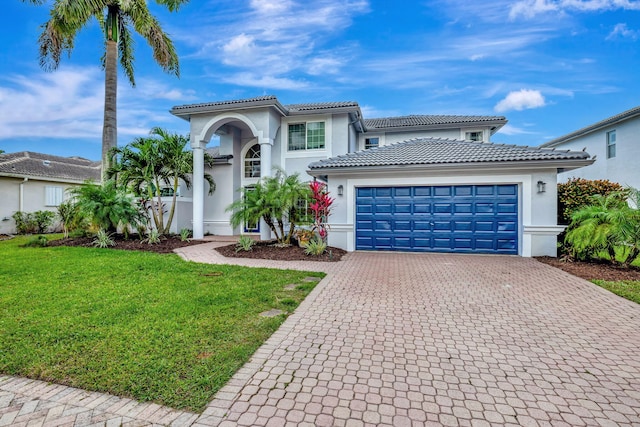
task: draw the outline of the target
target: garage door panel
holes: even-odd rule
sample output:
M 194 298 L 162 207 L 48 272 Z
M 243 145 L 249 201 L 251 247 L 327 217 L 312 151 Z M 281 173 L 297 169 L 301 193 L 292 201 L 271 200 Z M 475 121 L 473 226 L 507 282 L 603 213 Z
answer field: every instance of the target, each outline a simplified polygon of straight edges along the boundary
M 412 212 L 412 205 L 410 202 L 406 202 L 402 202 L 396 203 L 393 208 L 393 212 L 396 214 L 411 214 Z
M 451 203 L 435 203 L 433 206 L 433 213 L 436 214 L 451 214 L 453 211 L 453 207 Z
M 422 214 L 431 213 L 431 204 L 429 203 L 417 202 L 413 204 L 413 212 L 416 214 Z
M 464 185 L 460 186 L 433 186 L 358 188 L 356 192 L 356 249 L 449 252 L 517 253 L 518 217 L 517 185 Z

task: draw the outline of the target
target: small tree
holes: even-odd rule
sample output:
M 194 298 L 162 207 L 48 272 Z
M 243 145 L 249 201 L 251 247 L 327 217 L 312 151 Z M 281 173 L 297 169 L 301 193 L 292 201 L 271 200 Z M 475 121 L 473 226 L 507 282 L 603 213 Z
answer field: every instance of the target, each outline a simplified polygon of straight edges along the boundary
M 298 222 L 299 216 L 297 211 L 301 201 L 307 201 L 310 195 L 309 188 L 299 180 L 299 174 L 288 175 L 279 169 L 274 176 L 264 178 L 253 187 L 241 189 L 242 197 L 227 207 L 226 211 L 232 212 L 230 222 L 233 227 L 248 223 L 256 223 L 262 219 L 276 237 L 278 244 L 289 245 Z M 284 229 L 288 223 L 288 232 Z
M 309 185 L 311 192 L 311 200 L 309 207 L 313 213 L 314 221 L 313 227 L 318 233 L 323 242 L 327 243 L 328 234 L 327 221 L 331 211 L 331 206 L 335 200 L 329 196 L 326 190 L 326 184 L 316 181 L 311 181 Z
M 91 225 L 96 230 L 101 229 L 107 232 L 117 232 L 119 226 L 124 228 L 125 234 L 129 226 L 136 226 L 143 218 L 138 206 L 134 203 L 134 199 L 121 189 L 117 187 L 114 181 L 108 180 L 101 185 L 97 185 L 91 182 L 86 182 L 80 186 L 75 188 L 71 191 L 80 210 L 88 218 Z
M 135 195 L 142 199 L 142 203 L 150 214 L 155 226 L 159 233 L 168 233 L 174 216 L 179 184 L 183 181 L 187 188 L 191 188 L 191 176 L 193 169 L 193 152 L 186 150 L 189 140 L 186 136 L 170 133 L 160 128 L 156 127 L 150 131 L 150 137 L 138 138 L 126 146 L 113 150 L 114 160 L 113 166 L 107 170 L 107 177 L 115 179 L 118 184 L 126 188 Z M 164 186 L 170 187 L 173 191 L 171 204 L 168 211 L 162 199 L 162 190 Z M 215 182 L 210 174 L 204 173 L 203 178 L 209 183 L 209 196 L 215 191 Z M 205 152 L 205 165 L 211 167 L 213 163 L 213 158 Z M 164 217 L 165 212 L 170 213 L 165 224 Z

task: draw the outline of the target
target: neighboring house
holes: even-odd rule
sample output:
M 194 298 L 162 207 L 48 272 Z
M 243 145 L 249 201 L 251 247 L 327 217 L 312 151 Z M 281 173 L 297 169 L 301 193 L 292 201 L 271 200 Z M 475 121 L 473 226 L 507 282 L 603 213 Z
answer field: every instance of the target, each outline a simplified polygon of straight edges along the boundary
M 15 224 L 12 216 L 16 211 L 31 212 L 42 210 L 56 211 L 58 206 L 68 197 L 67 190 L 82 183 L 87 180 L 100 181 L 101 163 L 78 157 L 62 157 L 26 151 L 23 152 L 9 153 L 0 155 L 0 221 L 0 233 L 16 233 Z
M 539 146 L 545 148 L 556 148 L 575 151 L 584 150 L 590 153 L 596 161 L 592 165 L 575 170 L 565 171 L 560 171 L 558 178 L 561 183 L 572 177 L 578 177 L 592 180 L 599 179 L 605 179 L 636 188 L 640 188 L 640 175 L 638 171 L 637 160 L 640 156 L 640 106 L 639 106 L 585 127 L 576 131 L 550 141 Z
M 230 226 L 227 206 L 241 196 L 237 189 L 249 187 L 278 167 L 290 174 L 298 172 L 303 179 L 327 181 L 330 194 L 336 198 L 330 219 L 329 244 L 349 250 L 387 250 L 518 254 L 523 256 L 556 255 L 556 236 L 564 229 L 556 224 L 556 182 L 558 170 L 572 170 L 592 163 L 589 154 L 490 143 L 490 137 L 507 122 L 503 116 L 480 116 L 418 115 L 365 120 L 357 102 L 342 102 L 283 105 L 273 95 L 258 98 L 179 106 L 170 110 L 173 114 L 190 122 L 191 145 L 194 152 L 193 219 L 194 238 L 200 238 L 203 234 L 236 235 L 246 232 L 259 232 L 262 239 L 270 238 L 270 231 L 263 225 L 248 224 L 235 229 Z M 206 197 L 202 177 L 204 149 L 214 135 L 220 136 L 218 163 L 211 172 L 218 185 L 214 197 Z

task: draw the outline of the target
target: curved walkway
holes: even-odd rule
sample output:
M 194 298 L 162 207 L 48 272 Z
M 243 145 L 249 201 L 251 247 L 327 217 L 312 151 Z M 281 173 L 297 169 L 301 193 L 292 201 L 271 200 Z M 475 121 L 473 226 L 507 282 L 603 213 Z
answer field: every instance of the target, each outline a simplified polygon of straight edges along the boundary
M 198 262 L 227 263 L 253 266 L 323 271 L 328 273 L 311 294 L 217 395 L 201 416 L 186 413 L 177 415 L 166 408 L 113 397 L 127 403 L 96 403 L 105 396 L 11 377 L 0 377 L 0 426 L 15 424 L 22 412 L 47 411 L 47 405 L 64 404 L 55 418 L 33 418 L 33 425 L 136 425 L 167 424 L 206 426 L 264 425 L 373 426 L 448 425 L 452 426 L 519 425 L 529 426 L 640 425 L 640 306 L 618 297 L 590 283 L 531 259 L 515 257 L 392 253 L 350 253 L 339 263 L 295 263 L 219 258 L 213 247 L 227 242 L 213 242 L 177 250 L 181 257 Z M 90 423 L 86 411 L 92 407 L 121 418 L 101 418 L 98 412 Z M 85 418 L 64 419 L 64 411 L 83 413 Z M 148 405 L 134 416 L 125 418 L 124 411 L 131 415 L 138 405 Z M 48 394 L 38 397 L 39 390 L 50 387 Z

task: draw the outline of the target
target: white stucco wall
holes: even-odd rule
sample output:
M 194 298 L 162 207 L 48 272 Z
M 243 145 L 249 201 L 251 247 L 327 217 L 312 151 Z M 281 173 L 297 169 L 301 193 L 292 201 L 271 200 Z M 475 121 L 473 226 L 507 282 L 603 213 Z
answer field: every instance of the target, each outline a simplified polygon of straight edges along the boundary
M 53 212 L 57 212 L 57 206 L 46 206 L 45 188 L 48 186 L 59 187 L 63 188 L 64 196 L 65 201 L 68 196 L 68 190 L 78 185 L 73 183 L 54 181 L 46 181 L 31 179 L 26 181 L 22 178 L 0 177 L 0 233 L 5 234 L 13 234 L 16 232 L 15 223 L 11 216 L 16 212 L 20 210 L 24 212 L 33 212 L 41 210 L 48 210 Z M 20 189 L 21 185 L 23 189 L 23 194 L 22 209 L 20 206 Z M 56 220 L 56 227 L 58 223 Z
M 622 184 L 624 186 L 631 186 L 635 188 L 640 188 L 640 174 L 637 169 L 637 160 L 640 156 L 640 118 L 636 118 L 601 129 L 556 147 L 556 149 L 579 151 L 585 149 L 591 156 L 597 156 L 594 164 L 575 170 L 559 174 L 559 182 L 566 182 L 569 178 L 574 177 L 589 179 L 605 179 Z M 612 130 L 616 130 L 616 157 L 609 159 L 606 155 L 606 133 Z
M 414 130 L 404 131 L 380 131 L 372 130 L 358 136 L 358 150 L 365 150 L 365 138 L 379 138 L 379 145 L 382 146 L 404 141 L 415 138 L 433 137 L 436 138 L 444 138 L 460 140 L 464 140 L 465 136 L 465 132 L 476 131 L 484 131 L 484 140 L 490 142 L 490 131 L 488 127 L 474 127 L 472 128 L 438 129 L 419 131 Z
M 534 256 L 557 256 L 556 236 L 563 228 L 556 225 L 556 183 L 555 170 L 511 170 L 507 172 L 498 170 L 486 170 L 474 173 L 462 171 L 450 172 L 413 172 L 407 173 L 397 172 L 386 175 L 361 174 L 357 175 L 330 175 L 329 180 L 329 191 L 336 199 L 329 222 L 330 226 L 329 244 L 350 251 L 355 250 L 355 188 L 362 187 L 427 185 L 465 185 L 488 184 L 516 184 L 519 188 L 519 255 L 527 257 Z M 537 193 L 537 181 L 546 182 L 546 193 Z M 344 196 L 337 196 L 339 184 L 344 187 Z

